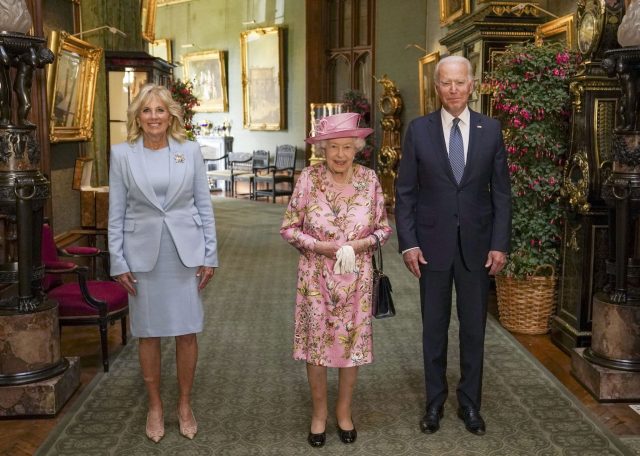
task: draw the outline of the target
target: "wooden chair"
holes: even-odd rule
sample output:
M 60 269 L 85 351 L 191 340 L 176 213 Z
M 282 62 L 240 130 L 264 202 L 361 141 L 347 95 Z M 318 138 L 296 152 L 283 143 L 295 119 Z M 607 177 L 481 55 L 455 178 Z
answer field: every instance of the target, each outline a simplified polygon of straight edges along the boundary
M 296 146 L 290 145 L 281 145 L 276 148 L 275 160 L 273 165 L 262 168 L 256 168 L 256 173 L 253 184 L 254 199 L 263 196 L 271 197 L 274 204 L 277 196 L 290 195 L 293 193 L 294 183 L 294 178 L 297 150 Z M 258 184 L 264 184 L 264 188 L 259 188 Z
M 45 276 L 43 280 L 42 287 L 48 298 L 58 302 L 60 331 L 65 326 L 98 325 L 100 333 L 103 370 L 109 372 L 108 335 L 108 324 L 114 324 L 117 320 L 121 320 L 122 344 L 127 345 L 127 335 L 128 294 L 121 285 L 113 281 L 106 281 L 88 280 L 88 267 L 79 266 L 73 262 L 61 261 L 58 255 L 59 251 L 56 247 L 52 231 L 48 224 L 44 224 L 42 231 L 42 258 L 45 268 Z M 75 275 L 76 280 L 64 283 L 60 275 L 69 274 Z M 85 251 L 81 256 L 86 257 L 90 252 Z
M 225 160 L 225 169 L 220 169 L 209 171 L 207 171 L 207 175 L 210 189 L 215 186 L 215 181 L 220 180 L 224 180 L 226 189 L 231 189 L 231 195 L 235 197 L 235 179 L 240 175 L 252 173 L 252 153 L 235 152 L 231 152 L 221 157 L 212 161 Z M 227 183 L 231 184 L 227 188 Z
M 252 172 L 248 174 L 242 174 L 237 176 L 235 180 L 237 182 L 247 182 L 249 186 L 249 196 L 251 200 L 255 199 L 254 188 L 254 180 L 258 169 L 266 169 L 269 165 L 270 157 L 270 153 L 265 150 L 256 150 L 253 152 L 252 165 Z M 236 196 L 240 196 L 239 195 L 236 190 Z

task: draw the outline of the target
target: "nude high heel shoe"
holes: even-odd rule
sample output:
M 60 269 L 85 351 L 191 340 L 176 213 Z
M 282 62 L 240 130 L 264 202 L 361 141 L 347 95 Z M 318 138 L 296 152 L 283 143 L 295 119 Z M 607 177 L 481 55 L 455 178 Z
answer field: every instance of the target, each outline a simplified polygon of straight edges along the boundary
M 145 432 L 147 437 L 148 438 L 155 443 L 158 443 L 164 436 L 165 431 L 164 430 L 164 422 L 163 420 L 159 426 L 154 426 L 150 424 L 149 419 L 149 412 L 147 416 L 145 428 Z
M 179 424 L 179 431 L 182 436 L 191 440 L 194 438 L 197 433 L 198 429 L 198 425 L 192 410 L 190 410 L 191 417 L 193 422 L 190 424 L 185 423 L 181 418 L 179 411 L 177 413 Z

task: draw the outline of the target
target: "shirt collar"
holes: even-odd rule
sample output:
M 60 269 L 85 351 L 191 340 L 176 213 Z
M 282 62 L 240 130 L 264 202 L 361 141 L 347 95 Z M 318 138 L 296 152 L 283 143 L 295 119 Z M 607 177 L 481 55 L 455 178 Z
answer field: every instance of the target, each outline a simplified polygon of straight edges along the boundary
M 443 108 L 441 110 L 441 117 L 443 126 L 450 128 L 455 117 L 450 114 L 450 113 Z M 470 111 L 467 105 L 464 110 L 458 117 L 463 124 L 470 125 Z

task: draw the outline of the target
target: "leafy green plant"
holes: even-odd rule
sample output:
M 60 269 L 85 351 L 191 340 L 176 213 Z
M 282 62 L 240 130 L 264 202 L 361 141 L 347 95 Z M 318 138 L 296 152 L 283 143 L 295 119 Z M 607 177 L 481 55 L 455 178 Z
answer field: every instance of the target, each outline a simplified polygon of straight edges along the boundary
M 359 127 L 370 127 L 371 111 L 371 107 L 369 102 L 361 92 L 352 90 L 345 93 L 343 97 L 343 106 L 347 112 L 352 112 L 359 113 L 361 116 Z M 371 167 L 374 147 L 374 141 L 373 134 L 372 134 L 365 138 L 366 143 L 364 148 L 358 152 L 354 160 L 355 162 L 365 166 Z
M 194 141 L 196 140 L 193 123 L 192 123 L 195 112 L 193 108 L 200 104 L 197 98 L 193 93 L 193 85 L 191 81 L 182 82 L 179 78 L 170 84 L 169 89 L 171 92 L 173 99 L 180 103 L 184 112 L 183 122 L 187 135 L 187 139 Z
M 569 79 L 576 71 L 579 60 L 577 55 L 567 50 L 559 43 L 542 44 L 527 43 L 509 46 L 497 60 L 494 70 L 486 76 L 482 91 L 492 95 L 493 112 L 502 122 L 512 188 L 513 208 L 512 250 L 504 274 L 518 278 L 534 275 L 540 266 L 550 265 L 557 269 L 559 260 L 562 229 L 562 210 L 560 202 L 560 191 L 563 165 L 568 151 L 570 106 Z

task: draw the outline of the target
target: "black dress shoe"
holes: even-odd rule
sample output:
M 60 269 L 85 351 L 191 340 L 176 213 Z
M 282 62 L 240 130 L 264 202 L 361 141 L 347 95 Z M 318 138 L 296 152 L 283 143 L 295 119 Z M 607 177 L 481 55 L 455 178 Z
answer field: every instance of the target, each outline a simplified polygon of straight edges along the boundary
M 338 423 L 337 427 L 340 440 L 345 444 L 347 444 L 354 443 L 357 437 L 357 432 L 355 428 L 355 427 L 351 430 L 344 430 L 340 428 L 339 424 Z
M 308 437 L 308 443 L 313 447 L 323 447 L 326 441 L 326 432 L 324 432 L 316 434 L 309 432 Z
M 420 422 L 420 428 L 422 432 L 428 434 L 432 434 L 438 431 L 440 427 L 440 420 L 443 416 L 443 406 L 439 407 L 432 407 L 428 409 Z
M 476 435 L 484 435 L 486 431 L 485 423 L 478 410 L 473 407 L 460 407 L 457 412 L 459 418 L 464 421 L 466 429 L 470 432 Z

